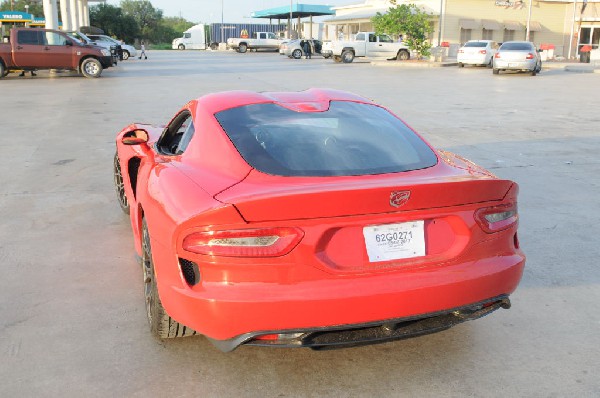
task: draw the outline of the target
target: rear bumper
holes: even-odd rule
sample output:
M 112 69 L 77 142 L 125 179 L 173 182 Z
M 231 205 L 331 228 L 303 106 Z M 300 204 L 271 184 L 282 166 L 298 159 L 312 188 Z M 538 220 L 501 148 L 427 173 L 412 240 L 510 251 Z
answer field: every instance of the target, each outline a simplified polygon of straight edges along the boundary
M 526 70 L 531 71 L 535 69 L 536 64 L 536 60 L 518 61 L 506 61 L 499 59 L 494 59 L 494 68 L 502 70 Z
M 407 271 L 400 270 L 369 275 L 359 275 L 307 281 L 295 281 L 289 276 L 282 275 L 281 283 L 230 283 L 226 281 L 218 283 L 200 283 L 192 288 L 185 284 L 176 286 L 175 282 L 159 284 L 159 293 L 165 309 L 174 319 L 214 340 L 225 340 L 234 346 L 248 342 L 258 335 L 268 334 L 272 331 L 305 330 L 324 328 L 347 328 L 351 325 L 360 325 L 374 323 L 386 323 L 390 320 L 418 319 L 460 308 L 468 308 L 494 298 L 507 296 L 515 290 L 521 278 L 525 261 L 524 256 L 519 252 L 511 255 L 498 256 L 451 265 L 444 265 Z M 159 259 L 159 254 L 154 251 L 155 262 L 168 261 L 173 258 L 165 254 L 166 258 Z
M 484 65 L 490 62 L 486 60 L 486 55 L 463 55 L 459 54 L 457 57 L 457 62 L 465 64 L 474 65 Z

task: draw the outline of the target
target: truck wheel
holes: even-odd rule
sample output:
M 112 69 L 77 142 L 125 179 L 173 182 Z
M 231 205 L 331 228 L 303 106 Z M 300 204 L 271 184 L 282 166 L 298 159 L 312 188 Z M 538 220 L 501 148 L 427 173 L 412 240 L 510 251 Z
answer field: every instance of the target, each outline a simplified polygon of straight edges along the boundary
M 181 44 L 179 44 L 178 47 L 179 50 L 185 50 L 185 45 Z
M 301 59 L 302 55 L 302 51 L 298 49 L 297 49 L 292 52 L 292 57 L 295 59 Z
M 217 50 L 218 48 L 218 44 L 216 43 L 211 43 L 210 46 L 211 50 Z
M 0 62 L 0 78 L 1 78 L 5 77 L 8 73 L 8 70 L 7 70 L 2 62 Z
M 343 63 L 349 63 L 353 62 L 354 56 L 354 52 L 350 50 L 346 50 L 342 52 L 341 56 Z
M 238 52 L 243 53 L 245 53 L 247 50 L 247 45 L 244 43 L 240 43 L 238 48 Z
M 493 74 L 498 75 L 499 73 L 499 69 L 495 68 L 493 68 Z
M 97 78 L 102 74 L 103 68 L 101 64 L 97 59 L 93 58 L 87 58 L 82 62 L 81 67 L 81 72 L 85 77 L 92 78 Z
M 122 54 L 122 59 L 125 60 L 129 59 L 130 55 L 128 51 L 126 50 L 124 50 Z
M 409 60 L 410 59 L 410 55 L 408 51 L 404 50 L 400 50 L 397 55 L 396 59 L 400 61 L 407 60 Z
M 341 56 L 333 55 L 333 58 L 334 62 L 339 63 L 343 60 L 342 59 Z

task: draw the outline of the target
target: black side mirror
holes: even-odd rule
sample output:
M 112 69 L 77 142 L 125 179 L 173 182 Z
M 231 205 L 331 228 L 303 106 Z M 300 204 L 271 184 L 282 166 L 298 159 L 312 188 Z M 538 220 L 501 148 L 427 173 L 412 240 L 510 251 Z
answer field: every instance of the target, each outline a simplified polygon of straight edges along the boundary
M 67 40 L 65 43 L 66 46 L 73 46 L 73 42 L 71 40 Z

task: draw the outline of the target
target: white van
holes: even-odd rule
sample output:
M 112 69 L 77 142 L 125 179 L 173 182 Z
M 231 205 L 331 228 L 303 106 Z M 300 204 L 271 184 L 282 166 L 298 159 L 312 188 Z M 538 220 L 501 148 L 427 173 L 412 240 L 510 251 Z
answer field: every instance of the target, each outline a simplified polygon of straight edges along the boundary
M 187 49 L 198 49 L 205 50 L 207 47 L 206 43 L 205 26 L 204 24 L 199 24 L 190 28 L 184 32 L 182 37 L 174 39 L 172 43 L 172 49 L 186 50 Z

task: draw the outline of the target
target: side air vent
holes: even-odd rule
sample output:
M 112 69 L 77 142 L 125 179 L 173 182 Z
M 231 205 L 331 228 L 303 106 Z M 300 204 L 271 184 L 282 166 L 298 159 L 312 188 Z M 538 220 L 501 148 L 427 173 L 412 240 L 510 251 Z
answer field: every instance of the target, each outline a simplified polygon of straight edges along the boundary
M 128 165 L 128 170 L 131 186 L 134 196 L 136 196 L 137 181 L 137 177 L 141 161 L 138 157 L 134 157 L 129 160 Z
M 199 270 L 197 264 L 192 261 L 180 258 L 179 263 L 182 274 L 187 283 L 191 286 L 196 285 L 200 280 L 200 275 Z

